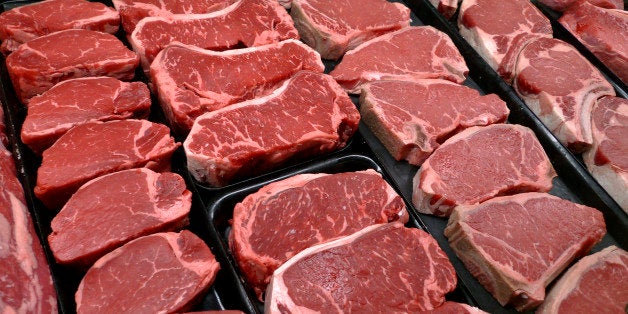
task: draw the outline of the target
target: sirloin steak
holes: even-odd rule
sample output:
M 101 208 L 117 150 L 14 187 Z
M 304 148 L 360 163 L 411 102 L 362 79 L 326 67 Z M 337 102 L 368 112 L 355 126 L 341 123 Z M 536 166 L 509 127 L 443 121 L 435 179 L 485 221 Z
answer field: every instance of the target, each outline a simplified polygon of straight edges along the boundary
M 539 0 L 537 1 L 549 7 L 554 10 L 560 11 L 564 11 L 568 9 L 576 3 L 584 0 Z M 613 9 L 624 10 L 624 2 L 621 0 L 586 0 L 596 6 L 604 8 Z

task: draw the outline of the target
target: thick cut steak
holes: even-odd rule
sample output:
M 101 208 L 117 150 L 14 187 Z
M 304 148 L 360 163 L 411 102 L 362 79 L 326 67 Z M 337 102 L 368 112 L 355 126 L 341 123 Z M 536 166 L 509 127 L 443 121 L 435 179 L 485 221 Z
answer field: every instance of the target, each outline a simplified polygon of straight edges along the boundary
M 404 5 L 400 3 L 392 3 L 385 0 L 335 0 L 331 6 L 328 0 L 293 0 L 290 13 L 302 40 L 321 54 L 322 58 L 336 60 L 343 56 L 345 52 L 352 49 L 366 41 L 384 34 L 410 25 L 410 10 Z
M 413 203 L 419 212 L 441 216 L 448 216 L 456 205 L 475 204 L 497 196 L 536 191 L 547 192 L 552 188 L 552 179 L 556 175 L 548 158 L 538 140 L 530 129 L 519 125 L 509 124 L 496 124 L 484 127 L 471 127 L 445 141 L 423 164 L 415 176 L 413 182 Z
M 341 62 L 330 73 L 342 87 L 351 93 L 358 94 L 363 84 L 373 81 L 388 79 L 405 80 L 409 81 L 428 78 L 440 78 L 459 83 L 463 82 L 468 71 L 465 61 L 449 37 L 445 34 L 430 26 L 413 26 L 380 36 L 364 43 L 346 53 Z
M 531 43 L 523 49 L 517 62 L 516 71 L 516 77 L 513 86 L 528 106 L 540 119 L 557 138 L 561 143 L 574 152 L 578 153 L 590 148 L 592 141 L 590 117 L 593 105 L 598 98 L 608 95 L 614 96 L 615 92 L 613 88 L 599 71 L 574 48 L 570 45 L 557 39 L 547 38 L 541 38 Z
M 52 233 L 48 237 L 50 247 L 58 263 L 90 266 L 98 259 L 109 252 L 136 238 L 158 232 L 180 230 L 188 224 L 188 215 L 191 205 L 191 192 L 186 189 L 184 180 L 177 174 L 168 172 L 160 174 L 146 168 L 120 171 L 91 180 L 77 190 L 51 222 Z
M 163 109 L 170 123 L 178 133 L 187 134 L 191 128 L 195 119 L 202 114 L 242 101 L 267 95 L 279 84 L 301 70 L 324 72 L 324 66 L 318 53 L 299 41 L 292 39 L 277 43 L 256 47 L 217 52 L 180 44 L 167 46 L 156 58 L 151 65 L 151 78 Z
M 232 105 L 203 115 L 198 118 L 184 144 L 188 169 L 197 180 L 208 183 L 213 186 L 223 186 L 235 179 L 259 174 L 278 167 L 288 162 L 329 152 L 342 148 L 357 129 L 360 118 L 359 112 L 348 96 L 329 75 L 312 72 L 301 71 L 277 89 L 270 95 Z
M 271 313 L 317 311 L 339 313 L 347 312 L 364 313 L 392 313 L 415 312 L 434 309 L 445 302 L 445 294 L 455 289 L 457 281 L 454 269 L 447 257 L 432 237 L 422 230 L 404 227 L 401 223 L 395 223 L 371 226 L 349 236 L 306 249 L 289 260 L 273 273 L 265 304 L 265 313 Z
M 371 225 L 396 221 L 407 222 L 409 218 L 403 200 L 385 180 L 374 169 L 365 171 L 330 174 L 307 174 L 299 175 L 267 185 L 255 193 L 248 196 L 234 208 L 230 245 L 237 262 L 249 285 L 253 287 L 260 299 L 274 271 L 290 258 L 308 247 L 351 234 Z
M 220 267 L 207 245 L 199 238 L 191 232 L 185 230 L 179 233 L 158 233 L 136 239 L 100 258 L 89 270 L 81 282 L 75 296 L 78 313 L 96 313 L 104 309 L 112 313 L 179 313 L 190 309 L 209 288 L 213 282 Z
M 544 299 L 546 286 L 555 278 L 575 259 L 586 254 L 606 233 L 604 220 L 601 212 L 593 208 L 573 203 L 545 193 L 525 193 L 512 196 L 500 197 L 475 205 L 456 207 L 449 220 L 445 233 L 452 248 L 468 269 L 493 296 L 503 305 L 509 304 L 521 311 L 535 309 Z
M 413 165 L 419 165 L 442 143 L 449 137 L 466 128 L 478 125 L 485 125 L 502 122 L 507 119 L 509 111 L 505 103 L 496 95 L 481 96 L 476 90 L 444 80 L 431 80 L 427 79 L 412 81 L 378 81 L 364 85 L 360 99 L 360 111 L 364 122 L 384 145 L 394 158 L 398 160 L 406 160 Z
M 166 126 L 144 120 L 120 120 L 105 122 L 93 122 L 80 125 L 71 129 L 65 134 L 52 146 L 43 153 L 42 162 L 37 174 L 37 184 L 34 190 L 37 197 L 50 209 L 60 208 L 80 186 L 92 179 L 109 173 L 132 168 L 146 167 L 158 171 L 170 170 L 170 158 L 174 151 L 180 144 L 175 142 Z
M 28 103 L 29 99 L 48 90 L 61 81 L 76 78 L 92 76 L 109 76 L 124 80 L 129 80 L 133 78 L 139 59 L 135 53 L 124 46 L 122 42 L 113 35 L 89 30 L 65 30 L 37 38 L 22 45 L 6 58 L 6 65 L 18 98 L 24 103 Z
M 554 10 L 561 11 L 565 11 L 578 2 L 584 0 L 539 0 L 537 1 L 549 7 Z M 621 0 L 586 0 L 596 6 L 604 8 L 624 10 L 624 2 Z
M 513 81 L 515 65 L 522 49 L 529 43 L 538 38 L 552 38 L 552 28 L 549 20 L 528 0 L 466 0 L 461 3 L 458 24 L 460 33 L 469 43 L 496 72 L 509 83 Z
M 28 105 L 27 115 L 21 130 L 21 140 L 35 152 L 40 154 L 72 127 L 89 122 L 100 121 L 118 120 L 130 118 L 144 118 L 148 116 L 151 104 L 150 93 L 146 85 L 140 82 L 123 82 L 117 79 L 109 77 L 92 77 L 68 80 L 61 82 L 42 94 L 32 98 Z
M 430 0 L 430 3 L 447 19 L 451 18 L 455 13 L 458 8 L 459 4 L 463 0 Z

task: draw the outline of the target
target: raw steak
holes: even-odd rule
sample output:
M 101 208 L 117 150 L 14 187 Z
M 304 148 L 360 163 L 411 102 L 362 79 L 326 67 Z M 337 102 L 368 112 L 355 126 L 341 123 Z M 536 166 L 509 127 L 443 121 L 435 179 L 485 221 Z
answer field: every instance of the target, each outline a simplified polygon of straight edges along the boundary
M 615 96 L 615 91 L 598 70 L 574 48 L 566 43 L 557 39 L 543 38 L 531 43 L 522 50 L 516 66 L 516 77 L 513 87 L 529 107 L 558 139 L 561 143 L 574 152 L 578 153 L 590 148 L 592 141 L 590 115 L 594 102 L 600 97 L 608 95 Z
M 419 26 L 417 27 L 408 27 L 367 41 L 356 48 L 346 53 L 341 62 L 330 73 L 338 83 L 350 93 L 355 94 L 359 93 L 363 84 L 373 81 L 388 79 L 403 80 L 409 81 L 427 78 L 442 78 L 461 84 L 465 79 L 468 69 L 464 60 L 451 40 L 447 35 L 430 26 Z
M 466 128 L 476 125 L 485 125 L 502 122 L 507 119 L 509 111 L 505 103 L 497 95 L 480 96 L 476 90 L 444 80 L 427 80 L 406 81 L 378 81 L 364 85 L 360 100 L 360 111 L 364 122 L 384 145 L 394 158 L 398 160 L 406 160 L 413 165 L 419 165 L 442 143 L 449 137 Z
M 0 16 L 0 39 L 2 43 L 0 49 L 5 55 L 17 50 L 20 45 L 38 37 L 62 30 L 73 29 L 86 29 L 114 34 L 119 30 L 120 17 L 117 11 L 100 3 L 81 0 L 47 0 L 22 6 L 3 12 Z
M 6 58 L 6 65 L 17 95 L 22 102 L 26 104 L 30 98 L 48 90 L 61 81 L 75 78 L 93 76 L 109 76 L 124 80 L 129 80 L 133 78 L 139 59 L 137 55 L 125 47 L 123 43 L 113 35 L 89 30 L 65 30 L 37 38 L 22 45 Z
M 298 33 L 289 14 L 276 0 L 239 0 L 225 9 L 206 14 L 185 15 L 181 14 L 167 18 L 159 17 L 148 17 L 141 20 L 129 38 L 134 50 L 140 54 L 142 65 L 145 71 L 148 71 L 150 65 L 155 57 L 164 47 L 173 42 L 178 42 L 212 50 L 223 50 L 264 45 L 288 39 L 299 39 Z
M 140 82 L 125 82 L 109 77 L 95 77 L 73 79 L 61 82 L 42 94 L 32 98 L 28 105 L 27 115 L 21 130 L 21 140 L 35 152 L 40 154 L 54 143 L 57 139 L 74 126 L 88 122 L 116 120 L 131 118 L 144 118 L 148 116 L 151 104 L 150 93 L 146 85 Z
M 222 186 L 240 177 L 257 175 L 303 157 L 309 158 L 342 148 L 357 129 L 360 118 L 359 112 L 348 96 L 330 76 L 314 72 L 302 71 L 287 81 L 270 95 L 232 105 L 203 115 L 198 118 L 184 144 L 188 169 L 197 180 L 208 183 L 213 186 Z
M 511 83 L 514 77 L 514 72 L 517 59 L 522 49 L 532 41 L 538 38 L 552 38 L 552 28 L 549 20 L 528 0 L 466 0 L 461 4 L 458 22 L 460 33 L 468 42 L 482 57 L 506 82 Z
M 385 0 L 335 0 L 331 6 L 328 0 L 293 0 L 290 14 L 293 19 L 300 36 L 304 42 L 319 52 L 324 59 L 336 60 L 343 56 L 345 52 L 352 49 L 366 41 L 384 34 L 410 25 L 410 10 L 404 5 L 400 3 L 392 3 Z
M 179 230 L 188 225 L 188 215 L 191 205 L 191 192 L 186 189 L 185 182 L 178 174 L 168 172 L 160 174 L 146 168 L 120 171 L 91 180 L 78 189 L 51 222 L 52 232 L 48 237 L 49 245 L 58 263 L 90 266 L 98 259 L 109 252 L 136 238 L 158 232 Z
M 600 99 L 593 108 L 591 115 L 591 122 L 593 141 L 593 145 L 591 149 L 583 154 L 583 159 L 587 167 L 593 176 L 606 190 L 616 201 L 624 211 L 628 212 L 628 100 L 621 98 L 607 96 Z
M 214 256 L 204 242 L 191 232 L 184 230 L 179 233 L 159 233 L 139 238 L 130 242 L 99 259 L 89 270 L 81 282 L 75 296 L 77 307 L 77 313 L 96 313 L 104 308 L 112 313 L 177 313 L 190 309 L 209 288 L 213 282 L 220 267 Z
M 174 142 L 166 126 L 144 120 L 121 120 L 105 122 L 93 122 L 80 125 L 71 129 L 65 134 L 52 146 L 43 153 L 42 162 L 37 174 L 37 184 L 34 190 L 37 197 L 50 209 L 60 208 L 80 186 L 92 179 L 109 173 L 127 169 L 145 167 L 158 171 L 165 171 L 170 169 L 170 158 L 174 151 L 180 144 Z
M 203 113 L 215 110 L 235 103 L 269 94 L 279 84 L 301 70 L 324 72 L 324 67 L 318 53 L 299 41 L 290 39 L 278 43 L 256 47 L 218 52 L 211 51 L 180 44 L 167 46 L 156 58 L 151 65 L 151 76 L 154 87 L 159 97 L 161 105 L 170 123 L 179 133 L 187 134 L 191 128 L 195 119 Z
M 447 300 L 444 304 L 438 307 L 433 310 L 421 312 L 427 314 L 427 313 L 432 314 L 487 314 L 487 313 L 475 307 L 470 306 L 466 304 L 459 303 L 448 301 Z
M 289 260 L 273 273 L 265 304 L 265 313 L 279 313 L 289 309 L 295 312 L 314 311 L 369 313 L 394 313 L 415 312 L 434 309 L 445 302 L 445 294 L 455 289 L 457 281 L 454 269 L 447 257 L 432 237 L 424 231 L 413 228 L 406 228 L 399 222 L 368 227 L 352 235 L 306 249 Z
M 614 246 L 610 246 L 600 252 L 584 257 L 568 270 L 553 287 L 548 294 L 546 299 L 537 312 L 538 314 L 571 313 L 625 313 L 628 303 L 628 283 L 626 279 L 628 275 L 628 252 Z
M 279 266 L 304 249 L 330 240 L 349 235 L 371 225 L 396 221 L 407 222 L 409 218 L 403 200 L 385 180 L 374 169 L 365 171 L 331 174 L 302 174 L 267 185 L 255 193 L 248 196 L 234 208 L 230 245 L 235 258 L 247 282 L 255 291 L 260 299 L 273 273 Z
M 538 0 L 538 2 L 543 4 L 549 7 L 554 10 L 560 11 L 564 11 L 568 9 L 577 2 L 582 0 Z M 596 6 L 604 8 L 624 10 L 624 2 L 621 0 L 586 0 Z
M 458 8 L 459 4 L 463 0 L 430 0 L 430 2 L 446 19 L 450 19 L 455 13 Z
M 604 220 L 601 212 L 593 208 L 573 203 L 545 193 L 526 193 L 512 196 L 498 197 L 478 205 L 458 206 L 451 215 L 445 233 L 452 248 L 468 269 L 493 296 L 503 305 L 510 304 L 520 311 L 535 309 L 545 298 L 545 287 L 565 269 L 575 259 L 586 254 L 606 233 Z
M 510 124 L 495 124 L 484 127 L 471 127 L 446 140 L 423 164 L 415 176 L 413 182 L 413 203 L 419 212 L 441 216 L 448 216 L 456 205 L 475 204 L 499 196 L 531 191 L 548 192 L 552 187 L 552 180 L 556 174 L 546 154 L 532 131 L 526 127 Z

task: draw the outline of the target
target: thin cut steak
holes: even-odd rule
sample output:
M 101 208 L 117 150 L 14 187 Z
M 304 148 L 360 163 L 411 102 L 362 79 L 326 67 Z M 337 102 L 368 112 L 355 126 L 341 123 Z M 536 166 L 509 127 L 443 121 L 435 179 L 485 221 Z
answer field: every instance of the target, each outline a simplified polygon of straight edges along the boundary
M 430 0 L 430 2 L 446 19 L 450 19 L 455 13 L 458 8 L 459 4 L 463 0 Z
M 568 10 L 571 6 L 576 5 L 576 3 L 583 0 L 539 0 L 537 1 L 549 7 L 554 10 L 560 11 L 564 11 Z M 604 8 L 612 9 L 616 9 L 623 10 L 624 8 L 624 2 L 621 0 L 586 0 L 596 6 Z
M 188 310 L 195 305 L 212 284 L 220 267 L 207 245 L 199 238 L 188 230 L 177 233 L 159 233 L 139 238 L 130 242 L 99 259 L 89 270 L 81 282 L 75 296 L 77 307 L 77 313 L 96 313 L 104 309 L 112 313 L 178 313 Z
M 608 95 L 615 96 L 615 91 L 598 70 L 574 48 L 570 45 L 557 39 L 547 38 L 541 38 L 531 43 L 523 49 L 517 62 L 516 71 L 516 77 L 513 86 L 528 106 L 558 139 L 561 143 L 574 152 L 582 152 L 590 148 L 592 141 L 590 115 L 593 105 L 598 98 Z
M 413 165 L 419 165 L 442 143 L 448 138 L 458 132 L 471 126 L 484 125 L 503 122 L 507 119 L 509 111 L 505 103 L 495 95 L 481 96 L 476 90 L 444 80 L 427 80 L 405 81 L 378 81 L 364 85 L 360 99 L 360 111 L 364 122 L 384 145 L 394 158 L 398 160 L 406 160 Z
M 276 168 L 288 162 L 323 154 L 342 148 L 357 129 L 360 118 L 359 112 L 348 96 L 330 76 L 314 72 L 302 71 L 287 81 L 270 95 L 232 105 L 203 115 L 198 118 L 184 144 L 188 169 L 197 180 L 208 183 L 213 186 L 222 186 L 242 177 L 256 175 Z
M 26 117 L 21 130 L 21 140 L 35 152 L 40 154 L 72 127 L 89 122 L 99 121 L 120 120 L 130 118 L 146 118 L 149 113 L 151 104 L 150 93 L 146 85 L 140 82 L 123 82 L 117 79 L 109 77 L 92 77 L 67 80 L 56 85 L 49 90 L 38 96 L 33 97 L 29 103 Z
M 334 239 L 349 235 L 371 225 L 399 221 L 405 223 L 409 218 L 403 200 L 385 180 L 375 170 L 334 174 L 305 174 L 294 176 L 284 180 L 268 184 L 257 192 L 248 196 L 235 206 L 230 237 L 231 250 L 247 282 L 255 291 L 260 299 L 273 273 L 279 266 L 304 249 Z
M 158 171 L 166 171 L 170 169 L 170 158 L 174 151 L 180 144 L 175 142 L 166 126 L 144 120 L 121 120 L 105 122 L 93 122 L 80 125 L 71 129 L 65 134 L 52 146 L 43 153 L 42 162 L 37 174 L 37 184 L 34 190 L 36 195 L 48 208 L 53 209 L 61 208 L 74 192 L 85 183 L 92 179 L 109 173 L 127 169 L 145 167 Z
M 366 42 L 346 53 L 341 62 L 330 73 L 338 83 L 350 93 L 356 94 L 360 92 L 362 85 L 372 81 L 388 79 L 413 81 L 418 79 L 433 78 L 439 78 L 461 83 L 465 80 L 468 69 L 463 58 L 449 37 L 445 34 L 430 26 L 420 26 L 416 27 L 407 27 L 397 31 L 383 35 Z
M 410 25 L 410 10 L 404 5 L 400 3 L 392 3 L 385 0 L 335 0 L 331 6 L 328 0 L 293 0 L 290 13 L 301 38 L 307 44 L 319 52 L 324 59 L 336 60 L 343 56 L 345 52 L 352 49 L 366 41 L 384 34 Z
M 512 196 L 494 198 L 478 205 L 458 206 L 451 215 L 445 233 L 452 248 L 468 269 L 493 296 L 503 305 L 511 304 L 519 311 L 532 310 L 544 300 L 546 286 L 555 278 L 575 259 L 586 254 L 606 233 L 604 220 L 601 212 L 593 208 L 573 203 L 545 193 L 526 193 Z
M 507 124 L 495 124 L 484 127 L 471 127 L 445 141 L 423 164 L 415 176 L 413 182 L 413 203 L 419 212 L 441 216 L 448 216 L 455 206 L 475 204 L 497 196 L 526 192 L 548 192 L 552 187 L 552 180 L 556 175 L 548 158 L 538 140 L 530 129 L 519 125 Z
M 267 95 L 279 84 L 301 70 L 306 70 L 323 73 L 324 67 L 318 53 L 299 41 L 292 39 L 281 42 L 257 47 L 216 52 L 182 44 L 170 45 L 160 52 L 151 65 L 151 76 L 154 87 L 159 97 L 160 103 L 170 123 L 179 133 L 187 134 L 191 128 L 195 119 L 202 114 L 242 101 Z
M 416 312 L 434 309 L 445 302 L 445 294 L 455 289 L 457 281 L 454 269 L 447 257 L 432 237 L 421 229 L 405 228 L 400 222 L 371 226 L 351 235 L 306 249 L 286 262 L 273 274 L 265 304 L 265 313 L 317 311 L 340 313 L 348 312 L 363 313 L 393 313 Z
M 124 46 L 122 42 L 113 35 L 89 30 L 65 30 L 37 38 L 22 45 L 6 58 L 6 65 L 17 96 L 24 104 L 28 103 L 29 99 L 48 90 L 61 81 L 76 78 L 92 76 L 108 76 L 124 80 L 133 79 L 139 60 L 137 55 Z
M 78 189 L 51 222 L 52 233 L 48 237 L 49 245 L 58 263 L 90 266 L 98 259 L 109 252 L 136 238 L 158 232 L 179 230 L 188 225 L 188 215 L 191 205 L 191 192 L 186 189 L 185 182 L 178 174 L 168 172 L 160 174 L 146 168 L 120 171 L 91 180 Z

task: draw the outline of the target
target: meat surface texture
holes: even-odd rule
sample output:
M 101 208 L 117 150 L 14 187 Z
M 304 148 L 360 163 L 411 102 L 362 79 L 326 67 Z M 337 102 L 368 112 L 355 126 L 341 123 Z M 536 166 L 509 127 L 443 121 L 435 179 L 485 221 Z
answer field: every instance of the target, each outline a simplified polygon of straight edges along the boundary
M 445 294 L 455 289 L 457 281 L 454 269 L 447 257 L 432 237 L 422 230 L 404 227 L 400 222 L 368 227 L 352 235 L 306 249 L 289 260 L 273 273 L 265 305 L 265 313 L 299 312 L 376 313 L 405 313 L 432 310 L 445 302 Z
M 364 122 L 384 145 L 394 158 L 398 160 L 406 160 L 413 165 L 419 165 L 442 143 L 448 138 L 458 132 L 468 127 L 503 122 L 507 119 L 509 111 L 505 103 L 496 95 L 481 96 L 476 90 L 444 80 L 431 80 L 427 79 L 412 81 L 378 81 L 367 84 L 363 87 L 360 100 L 360 111 Z
M 628 212 L 628 136 L 628 100 L 622 98 L 612 97 L 604 97 L 596 102 L 591 115 L 591 123 L 593 139 L 593 145 L 591 149 L 583 154 L 585 164 L 593 176 L 606 190 L 615 200 L 624 211 Z
M 213 282 L 220 267 L 207 245 L 199 238 L 191 232 L 185 230 L 179 233 L 159 233 L 139 238 L 130 242 L 99 259 L 89 270 L 81 282 L 75 296 L 77 307 L 77 313 L 95 313 L 105 310 L 112 313 L 179 313 L 190 309 L 209 288 Z
M 458 8 L 459 4 L 463 0 L 430 0 L 429 2 L 447 19 L 451 18 L 455 13 Z
M 514 71 L 518 56 L 523 48 L 532 41 L 538 38 L 552 38 L 552 28 L 549 20 L 528 0 L 466 0 L 461 3 L 458 24 L 460 33 L 468 42 L 482 57 L 506 82 L 511 83 L 514 77 Z
M 552 180 L 556 175 L 548 158 L 538 140 L 530 129 L 519 125 L 509 124 L 496 124 L 484 127 L 471 127 L 446 140 L 423 164 L 413 179 L 413 203 L 418 212 L 440 216 L 448 216 L 455 206 L 475 204 L 498 196 L 526 192 L 548 192 L 552 187 Z
M 409 219 L 403 200 L 385 180 L 374 169 L 365 171 L 330 174 L 302 174 L 267 185 L 255 193 L 248 196 L 235 206 L 230 237 L 231 250 L 248 284 L 253 287 L 260 299 L 274 271 L 290 258 L 306 248 L 334 239 L 352 234 L 370 225 L 398 221 L 405 223 Z
M 516 76 L 513 87 L 527 105 L 558 139 L 561 143 L 574 152 L 578 153 L 590 148 L 592 141 L 590 118 L 592 107 L 598 98 L 608 95 L 614 96 L 615 92 L 613 88 L 599 71 L 574 48 L 570 45 L 557 39 L 543 38 L 531 43 L 523 49 L 516 66 Z
M 300 70 L 306 70 L 323 73 L 324 67 L 318 53 L 297 40 L 291 39 L 277 43 L 256 47 L 217 52 L 179 44 L 167 46 L 157 57 L 151 65 L 151 78 L 163 109 L 170 123 L 178 133 L 187 134 L 192 127 L 194 120 L 200 115 L 235 103 L 269 94 L 280 84 Z
M 123 80 L 129 80 L 133 78 L 139 59 L 137 55 L 124 46 L 122 42 L 113 35 L 89 30 L 65 30 L 37 38 L 22 45 L 6 58 L 6 65 L 17 96 L 24 104 L 28 103 L 29 99 L 48 90 L 61 81 L 88 76 L 108 76 Z
M 604 220 L 601 212 L 593 208 L 573 203 L 545 193 L 525 193 L 512 196 L 499 197 L 477 205 L 456 207 L 449 219 L 448 225 L 444 232 L 452 248 L 474 277 L 503 305 L 511 305 L 520 311 L 531 310 L 538 306 L 545 299 L 545 287 L 557 277 L 573 260 L 586 254 L 606 233 Z
M 253 176 L 276 168 L 288 162 L 319 155 L 342 148 L 357 129 L 360 118 L 359 112 L 348 96 L 329 75 L 312 72 L 301 71 L 269 95 L 229 106 L 200 116 L 195 122 L 190 133 L 184 143 L 188 170 L 199 181 L 208 183 L 213 186 L 223 186 L 244 176 Z
M 103 4 L 84 0 L 48 0 L 17 7 L 0 14 L 0 39 L 2 43 L 0 49 L 5 55 L 17 50 L 20 45 L 38 37 L 62 30 L 73 29 L 86 29 L 113 34 L 117 32 L 120 21 L 120 17 L 117 11 Z
M 130 118 L 144 118 L 148 116 L 151 104 L 150 93 L 147 86 L 140 82 L 123 82 L 117 79 L 109 77 L 95 77 L 74 79 L 61 82 L 42 94 L 32 98 L 28 105 L 28 111 L 21 130 L 21 140 L 35 152 L 40 154 L 71 128 L 77 125 L 89 122 L 99 121 L 120 120 Z
M 207 14 L 175 15 L 169 18 L 155 17 L 148 17 L 141 20 L 129 38 L 134 50 L 140 54 L 142 65 L 147 72 L 154 58 L 164 47 L 173 42 L 177 42 L 211 50 L 223 50 L 264 45 L 290 39 L 298 39 L 299 35 L 288 12 L 275 0 L 240 0 L 224 9 Z
M 384 34 L 410 25 L 410 10 L 404 5 L 400 3 L 393 3 L 386 0 L 340 0 L 334 1 L 332 6 L 327 0 L 293 0 L 290 13 L 302 40 L 321 54 L 324 59 L 336 60 L 343 56 L 345 52 L 352 49 L 366 41 Z
M 52 146 L 43 153 L 42 163 L 37 173 L 37 184 L 34 190 L 36 195 L 48 208 L 53 209 L 61 208 L 74 192 L 87 181 L 106 174 L 122 170 L 145 167 L 158 171 L 165 171 L 170 169 L 170 158 L 174 151 L 180 144 L 175 142 L 166 126 L 144 120 L 129 120 L 88 123 L 72 128 L 65 134 Z
M 373 81 L 390 79 L 411 81 L 419 79 L 432 78 L 439 78 L 461 83 L 465 80 L 468 69 L 463 58 L 449 37 L 443 33 L 430 26 L 420 26 L 416 27 L 409 27 L 375 38 L 360 45 L 354 49 L 346 53 L 341 62 L 330 73 L 338 83 L 350 93 L 355 94 L 359 93 L 363 84 Z
M 459 303 L 455 302 L 447 301 L 440 306 L 432 310 L 428 311 L 421 312 L 421 313 L 430 314 L 487 314 L 487 313 L 475 307 L 470 306 L 466 304 Z
M 167 172 L 161 174 L 145 168 L 120 171 L 91 180 L 78 189 L 52 221 L 51 225 L 52 231 L 48 238 L 49 245 L 58 263 L 91 266 L 97 259 L 127 242 L 136 238 L 158 232 L 173 231 L 180 230 L 188 224 L 188 215 L 191 205 L 191 192 L 186 189 L 185 181 L 177 174 Z
M 624 313 L 628 305 L 628 284 L 625 279 L 628 278 L 628 252 L 615 246 L 610 246 L 597 253 L 584 257 L 569 269 L 552 288 L 537 313 L 542 314 L 564 314 L 580 312 L 585 313 Z
M 578 2 L 584 0 L 538 0 L 538 2 L 543 4 L 549 7 L 554 10 L 561 11 L 565 11 Z M 599 7 L 611 9 L 615 9 L 624 10 L 624 4 L 623 0 L 587 0 L 587 2 Z

